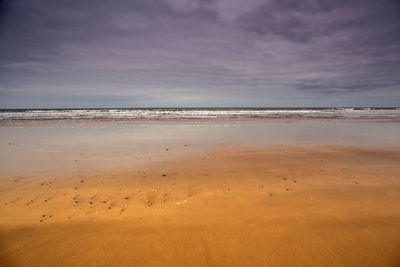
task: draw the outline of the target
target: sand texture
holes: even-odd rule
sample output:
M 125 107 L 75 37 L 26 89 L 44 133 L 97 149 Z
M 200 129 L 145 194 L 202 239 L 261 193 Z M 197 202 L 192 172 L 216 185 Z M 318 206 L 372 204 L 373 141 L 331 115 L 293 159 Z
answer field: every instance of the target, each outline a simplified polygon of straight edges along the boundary
M 0 266 L 400 266 L 400 150 L 333 146 L 292 147 L 288 146 L 260 147 L 231 146 L 195 153 L 183 158 L 129 168 L 74 169 L 19 175 L 2 172 L 0 182 Z

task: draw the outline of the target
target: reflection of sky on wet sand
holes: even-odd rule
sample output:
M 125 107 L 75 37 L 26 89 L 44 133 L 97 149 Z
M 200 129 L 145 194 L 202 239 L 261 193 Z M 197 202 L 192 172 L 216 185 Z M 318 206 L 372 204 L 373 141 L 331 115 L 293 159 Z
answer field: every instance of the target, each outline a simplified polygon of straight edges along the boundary
M 316 145 L 320 144 L 355 145 L 381 147 L 400 147 L 400 123 L 307 120 L 294 122 L 274 121 L 263 121 L 236 123 L 196 123 L 192 122 L 174 123 L 141 123 L 133 124 L 109 123 L 89 124 L 77 123 L 51 124 L 39 126 L 28 126 L 24 127 L 6 126 L 0 127 L 0 169 L 5 170 L 43 170 L 57 168 L 80 168 L 89 167 L 128 166 L 182 156 L 186 152 L 201 151 L 215 146 L 236 144 L 245 145 Z

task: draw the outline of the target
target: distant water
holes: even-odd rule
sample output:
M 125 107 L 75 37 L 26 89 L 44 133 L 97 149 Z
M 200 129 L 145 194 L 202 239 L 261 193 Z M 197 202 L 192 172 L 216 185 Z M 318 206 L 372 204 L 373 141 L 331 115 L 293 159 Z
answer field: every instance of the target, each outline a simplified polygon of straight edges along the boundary
M 66 119 L 79 120 L 148 120 L 213 119 L 290 119 L 300 118 L 323 119 L 349 119 L 372 120 L 400 120 L 400 107 L 394 108 L 173 108 L 123 109 L 38 109 L 0 110 L 0 121 L 39 120 L 64 120 Z

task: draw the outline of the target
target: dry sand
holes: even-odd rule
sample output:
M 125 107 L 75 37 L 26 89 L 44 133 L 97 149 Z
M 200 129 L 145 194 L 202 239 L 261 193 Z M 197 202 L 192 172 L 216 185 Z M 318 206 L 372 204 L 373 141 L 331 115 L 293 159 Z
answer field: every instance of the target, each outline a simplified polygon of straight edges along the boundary
M 329 146 L 295 147 L 284 146 L 266 147 L 237 147 L 220 148 L 190 155 L 184 159 L 166 161 L 133 168 L 101 170 L 95 169 L 67 170 L 18 176 L 2 171 L 0 182 L 0 266 L 400 266 L 400 150 Z

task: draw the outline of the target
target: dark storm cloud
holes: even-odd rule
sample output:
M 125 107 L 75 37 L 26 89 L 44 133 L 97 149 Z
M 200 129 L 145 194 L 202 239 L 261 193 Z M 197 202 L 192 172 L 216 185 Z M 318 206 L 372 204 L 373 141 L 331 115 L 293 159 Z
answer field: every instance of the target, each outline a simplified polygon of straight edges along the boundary
M 101 0 L 69 1 L 40 0 L 32 1 L 0 1 L 0 106 L 45 105 L 46 99 L 53 105 L 71 105 L 106 106 L 119 104 L 125 106 L 182 106 L 247 105 L 251 106 L 314 105 L 392 105 L 400 101 L 400 3 L 392 0 L 377 1 L 263 0 L 234 1 L 230 0 L 175 0 L 109 1 Z

